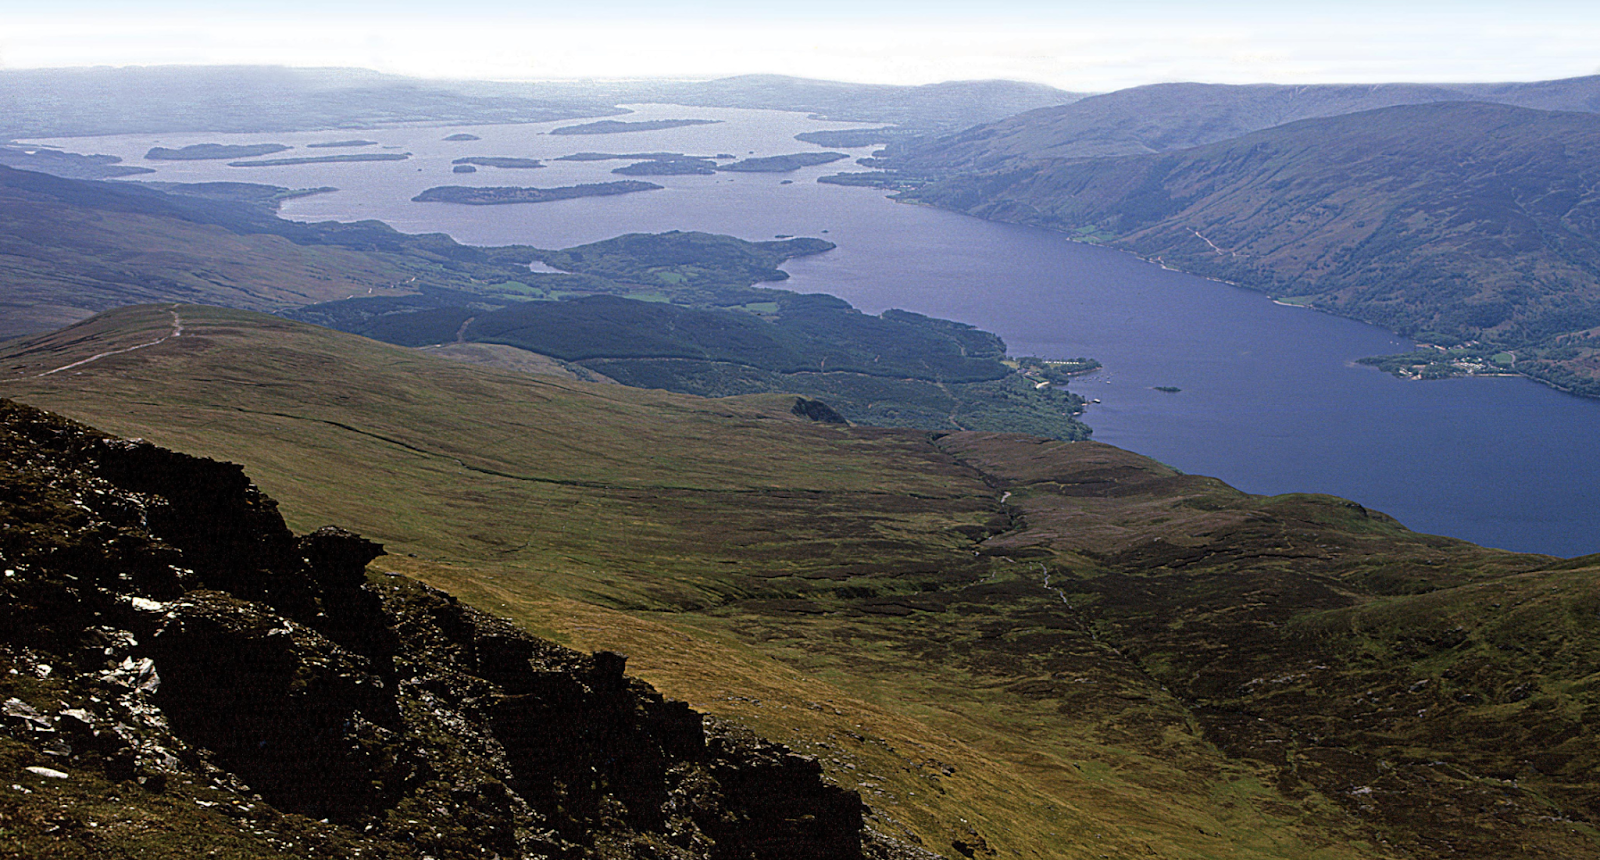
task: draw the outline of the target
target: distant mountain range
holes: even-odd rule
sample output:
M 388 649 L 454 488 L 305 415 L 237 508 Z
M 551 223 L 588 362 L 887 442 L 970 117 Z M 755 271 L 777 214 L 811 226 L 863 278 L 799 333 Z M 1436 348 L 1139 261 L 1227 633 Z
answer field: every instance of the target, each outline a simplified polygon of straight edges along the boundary
M 394 122 L 508 123 L 545 121 L 626 114 L 619 104 L 657 102 L 702 106 L 807 111 L 833 120 L 894 123 L 926 133 L 949 131 L 1082 97 L 1043 85 L 1003 81 L 950 82 L 920 86 L 857 84 L 768 75 L 748 75 L 701 82 L 630 81 L 540 82 L 519 83 L 424 80 L 350 68 L 289 68 L 264 66 L 150 67 L 0 70 L 0 139 L 154 132 L 255 132 L 369 127 Z
M 1174 83 L 1136 87 L 1033 110 L 957 133 L 907 144 L 894 154 L 897 165 L 910 170 L 985 171 L 1043 159 L 1098 157 L 1166 152 L 1224 141 L 1252 132 L 1301 120 L 1342 115 L 1391 106 L 1460 101 L 1482 101 L 1548 110 L 1600 112 L 1600 76 L 1532 83 L 1439 85 L 1422 84 L 1251 86 Z
M 1072 103 L 1086 95 L 1037 84 L 1002 80 L 984 81 L 955 81 L 915 86 L 860 84 L 772 75 L 744 75 L 701 82 L 642 82 L 619 85 L 596 84 L 597 89 L 624 103 L 652 101 L 698 106 L 766 109 L 806 112 L 827 120 L 889 123 L 926 133 L 958 129 L 1031 110 Z M 590 90 L 570 89 L 575 93 Z
M 17 69 L 0 71 L 0 138 L 69 136 L 151 132 L 253 132 L 367 127 L 387 122 L 442 121 L 465 123 L 532 122 L 610 115 L 624 112 L 595 100 L 545 98 L 498 89 L 475 93 L 465 91 L 453 83 L 405 78 L 361 69 L 337 68 L 298 69 L 263 66 L 154 66 L 117 68 Z

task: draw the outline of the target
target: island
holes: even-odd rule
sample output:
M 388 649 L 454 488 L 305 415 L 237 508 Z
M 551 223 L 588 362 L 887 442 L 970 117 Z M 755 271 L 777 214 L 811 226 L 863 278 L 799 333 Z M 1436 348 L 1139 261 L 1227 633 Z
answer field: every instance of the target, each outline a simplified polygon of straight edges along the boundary
M 661 189 L 661 185 L 637 180 L 619 181 L 547 188 L 529 187 L 488 187 L 440 186 L 428 189 L 412 198 L 412 202 L 441 202 L 471 205 L 492 205 L 547 202 L 593 196 L 606 196 Z
M 205 143 L 189 145 L 179 148 L 153 147 L 145 155 L 146 160 L 217 160 L 231 158 L 250 158 L 290 150 L 291 146 L 279 144 L 228 144 Z
M 613 169 L 612 174 L 642 176 L 667 175 L 713 175 L 717 172 L 715 162 L 708 159 L 688 158 L 679 159 L 662 159 L 643 161 Z
M 718 166 L 716 170 L 734 172 L 789 172 L 806 167 L 819 165 L 849 158 L 848 154 L 835 152 L 806 152 L 773 156 L 752 158 Z
M 477 172 L 477 168 L 470 164 L 459 164 L 452 167 L 452 172 L 458 174 L 468 174 Z
M 237 161 L 229 162 L 229 167 L 255 167 L 284 166 L 308 164 L 389 161 L 401 161 L 409 158 L 411 154 L 385 153 L 365 153 L 323 156 L 315 156 L 249 161 Z
M 524 169 L 541 168 L 545 166 L 539 159 L 516 157 L 497 157 L 475 156 L 459 158 L 452 161 L 453 165 L 471 165 L 511 169 Z
M 554 129 L 548 133 L 554 135 L 587 135 L 653 131 L 698 125 L 719 124 L 721 120 L 689 119 L 668 119 L 664 120 L 629 121 L 605 120 Z
M 377 145 L 377 141 L 361 139 L 331 141 L 305 144 L 307 148 L 330 148 L 361 147 Z
M 482 139 L 480 137 L 469 133 L 456 133 L 443 138 L 444 141 L 458 142 L 467 141 L 477 141 Z

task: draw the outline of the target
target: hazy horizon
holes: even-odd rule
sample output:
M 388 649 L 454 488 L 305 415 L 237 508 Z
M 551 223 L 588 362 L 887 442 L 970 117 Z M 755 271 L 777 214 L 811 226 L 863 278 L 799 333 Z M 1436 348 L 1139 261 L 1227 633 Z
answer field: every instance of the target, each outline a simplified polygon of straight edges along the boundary
M 266 65 L 362 68 L 410 77 L 502 81 L 669 78 L 706 79 L 742 74 L 777 74 L 865 83 L 920 84 L 963 79 L 1012 79 L 1086 92 L 1177 80 L 1240 84 L 1530 81 L 1600 74 L 1600 8 L 1559 0 L 1534 0 L 1511 10 L 1490 2 L 1387 4 L 1370 1 L 1291 8 L 1260 2 L 1188 4 L 1156 0 L 1115 5 L 1001 0 L 977 10 L 967 3 L 888 0 L 868 6 L 825 0 L 787 7 L 719 1 L 664 4 L 623 0 L 608 4 L 603 16 L 553 4 L 493 0 L 451 10 L 417 0 L 254 3 L 221 11 L 194 0 L 157 0 L 132 11 L 108 0 L 63 0 L 46 9 L 0 0 L 0 69 L 174 65 Z

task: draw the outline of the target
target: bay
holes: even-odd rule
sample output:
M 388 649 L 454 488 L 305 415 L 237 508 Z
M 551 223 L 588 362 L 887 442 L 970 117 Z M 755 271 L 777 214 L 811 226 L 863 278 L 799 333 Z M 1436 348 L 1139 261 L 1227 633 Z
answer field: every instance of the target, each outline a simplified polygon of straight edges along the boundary
M 382 151 L 411 153 L 403 162 L 228 169 L 224 162 L 145 162 L 148 148 L 204 142 L 305 144 L 326 138 L 327 132 L 254 135 L 142 135 L 45 141 L 77 152 L 108 152 L 159 171 L 147 178 L 169 181 L 255 181 L 295 187 L 336 186 L 341 191 L 288 201 L 282 215 L 306 221 L 380 219 L 406 232 L 444 232 L 465 243 L 564 247 L 635 231 L 702 230 L 757 240 L 783 235 L 821 236 L 840 245 L 831 253 L 790 261 L 785 288 L 838 295 L 870 313 L 896 307 L 967 322 L 1000 334 L 1016 354 L 1099 358 L 1106 368 L 1074 384 L 1093 404 L 1085 417 L 1099 440 L 1146 454 L 1188 472 L 1215 475 L 1250 493 L 1329 492 L 1395 516 L 1411 528 L 1510 549 L 1568 556 L 1600 551 L 1600 405 L 1515 377 L 1406 382 L 1353 363 L 1358 357 L 1402 351 L 1411 345 L 1387 331 L 1307 310 L 1277 305 L 1261 294 L 1168 270 L 1120 252 L 1070 241 L 1060 234 L 893 202 L 876 190 L 816 184 L 816 177 L 853 168 L 848 161 L 781 174 L 648 177 L 662 190 L 537 204 L 478 207 L 410 201 L 431 185 L 562 185 L 606 181 L 627 161 L 563 162 L 554 158 L 583 150 L 761 156 L 818 149 L 791 139 L 799 131 L 851 126 L 788 113 L 644 105 L 630 119 L 700 118 L 722 122 L 661 131 L 574 137 L 547 134 L 562 123 L 489 126 L 397 126 L 363 131 Z M 544 158 L 546 168 L 452 174 L 451 160 L 471 155 Z M 479 135 L 479 142 L 443 141 L 458 131 Z

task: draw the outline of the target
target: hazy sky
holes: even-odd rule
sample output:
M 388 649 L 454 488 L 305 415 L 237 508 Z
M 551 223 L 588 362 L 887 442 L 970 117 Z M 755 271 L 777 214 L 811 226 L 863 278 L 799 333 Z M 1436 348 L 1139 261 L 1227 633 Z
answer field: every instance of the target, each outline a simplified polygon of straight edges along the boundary
M 660 0 L 438 2 L 407 0 L 285 0 L 239 3 L 222 0 L 0 0 L 0 67 L 225 63 L 358 66 L 407 75 L 504 80 L 715 76 L 757 71 L 890 84 L 1003 77 L 1095 91 L 1168 80 L 1280 83 L 1547 79 L 1600 73 L 1600 1 L 1526 0 L 1519 2 L 1371 0 L 1338 3 L 1223 2 L 1085 2 L 897 0 L 684 3 Z

